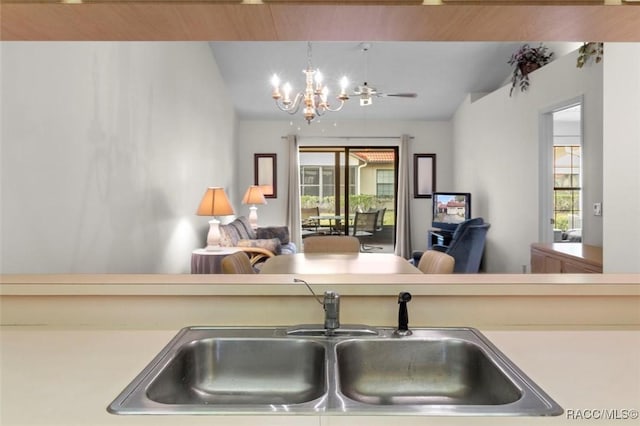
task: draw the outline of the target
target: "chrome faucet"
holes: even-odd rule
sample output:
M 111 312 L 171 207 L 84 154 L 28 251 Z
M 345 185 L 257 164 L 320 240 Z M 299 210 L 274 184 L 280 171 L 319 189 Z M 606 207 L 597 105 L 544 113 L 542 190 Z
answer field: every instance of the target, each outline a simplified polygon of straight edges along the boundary
M 333 331 L 340 328 L 340 297 L 338 293 L 333 291 L 325 291 L 323 300 L 321 301 L 307 282 L 301 279 L 294 278 L 294 282 L 306 284 L 305 285 L 314 297 L 318 303 L 322 305 L 325 312 L 324 327 L 327 334 L 333 334 Z
M 340 314 L 340 297 L 338 293 L 333 291 L 325 291 L 324 295 L 323 306 L 325 312 L 325 316 L 324 325 L 325 329 L 331 332 L 336 329 L 340 328 L 340 322 L 339 318 Z

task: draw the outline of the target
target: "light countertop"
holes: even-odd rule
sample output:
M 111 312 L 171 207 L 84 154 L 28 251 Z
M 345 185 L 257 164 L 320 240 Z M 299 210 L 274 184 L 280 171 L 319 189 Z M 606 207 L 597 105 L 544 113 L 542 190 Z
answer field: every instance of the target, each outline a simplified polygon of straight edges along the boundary
M 3 426 L 26 425 L 202 425 L 307 425 L 326 426 L 349 425 L 389 425 L 390 417 L 320 416 L 118 416 L 107 413 L 106 407 L 179 330 L 128 330 L 60 329 L 4 326 L 0 328 L 0 422 Z M 459 418 L 453 417 L 402 417 L 404 425 L 469 425 L 576 424 L 567 415 L 568 410 L 615 409 L 640 410 L 640 331 L 557 331 L 484 331 L 485 335 L 517 365 L 565 409 L 565 414 L 554 417 L 485 417 Z M 637 424 L 636 421 L 620 421 L 616 424 Z M 603 420 L 597 424 L 609 424 Z

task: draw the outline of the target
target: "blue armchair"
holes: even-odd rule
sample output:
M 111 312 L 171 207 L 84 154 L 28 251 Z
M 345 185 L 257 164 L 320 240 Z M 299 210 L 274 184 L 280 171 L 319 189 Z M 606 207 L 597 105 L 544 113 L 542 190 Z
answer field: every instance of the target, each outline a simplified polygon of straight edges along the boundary
M 438 244 L 433 244 L 432 249 L 438 251 L 448 254 L 455 259 L 454 273 L 476 273 L 479 271 L 485 245 L 487 232 L 491 225 L 484 222 L 483 218 L 473 218 L 460 223 L 453 234 L 451 242 L 447 246 Z M 414 259 L 420 256 L 422 252 L 417 252 L 413 254 Z
M 457 227 L 449 246 L 435 245 L 431 249 L 447 253 L 455 259 L 454 273 L 478 273 L 484 250 L 486 239 L 486 235 L 490 225 L 481 218 L 474 218 L 463 222 Z

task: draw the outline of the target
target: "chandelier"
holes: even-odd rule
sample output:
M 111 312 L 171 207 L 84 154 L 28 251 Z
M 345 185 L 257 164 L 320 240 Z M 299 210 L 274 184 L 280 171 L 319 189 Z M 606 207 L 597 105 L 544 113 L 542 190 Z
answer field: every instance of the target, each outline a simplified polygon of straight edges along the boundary
M 336 112 L 341 110 L 345 102 L 349 97 L 346 92 L 348 81 L 344 76 L 340 82 L 341 89 L 340 94 L 335 98 L 340 102 L 337 107 L 331 108 L 328 102 L 329 89 L 323 83 L 323 77 L 319 69 L 313 69 L 311 59 L 311 42 L 308 43 L 307 54 L 308 59 L 307 68 L 302 72 L 305 74 L 306 82 L 305 90 L 297 93 L 292 101 L 291 96 L 292 87 L 288 82 L 283 85 L 281 94 L 280 87 L 280 80 L 276 74 L 273 75 L 271 82 L 273 86 L 272 98 L 275 100 L 276 105 L 279 109 L 292 115 L 295 114 L 303 107 L 303 115 L 308 124 L 317 116 L 322 116 L 326 111 Z

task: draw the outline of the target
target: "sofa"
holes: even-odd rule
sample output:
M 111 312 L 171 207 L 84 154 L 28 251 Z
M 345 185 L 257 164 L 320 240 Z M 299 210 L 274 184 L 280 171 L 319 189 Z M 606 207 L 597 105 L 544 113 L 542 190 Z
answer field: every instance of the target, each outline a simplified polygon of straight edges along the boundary
M 289 230 L 287 226 L 278 226 L 260 227 L 254 230 L 246 217 L 240 216 L 228 224 L 219 226 L 221 236 L 220 245 L 226 247 L 233 247 L 238 248 L 244 251 L 248 254 L 253 266 L 273 256 L 284 254 L 293 254 L 297 252 L 297 247 L 289 238 Z

